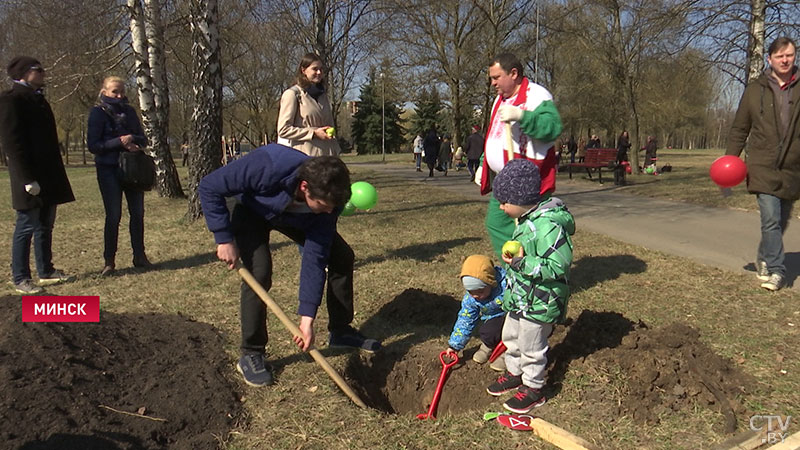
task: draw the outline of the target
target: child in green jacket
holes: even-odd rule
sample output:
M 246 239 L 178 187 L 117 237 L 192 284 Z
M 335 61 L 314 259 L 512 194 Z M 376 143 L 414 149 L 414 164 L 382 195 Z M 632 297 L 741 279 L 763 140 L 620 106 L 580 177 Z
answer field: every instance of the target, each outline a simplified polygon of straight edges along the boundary
M 521 248 L 516 255 L 503 255 L 503 259 L 508 265 L 507 275 L 508 287 L 504 295 L 503 309 L 508 312 L 503 328 L 502 339 L 507 348 L 505 355 L 506 372 L 487 388 L 490 395 L 499 396 L 514 389 L 518 392 L 502 406 L 513 412 L 523 414 L 545 403 L 547 398 L 542 394 L 549 337 L 552 333 L 554 324 L 562 322 L 566 316 L 569 293 L 568 281 L 573 248 L 570 236 L 575 232 L 574 219 L 560 199 L 552 197 L 540 198 L 540 177 L 538 168 L 533 162 L 522 159 L 513 159 L 502 169 L 493 182 L 493 190 L 503 212 L 518 222 L 511 239 L 520 242 Z

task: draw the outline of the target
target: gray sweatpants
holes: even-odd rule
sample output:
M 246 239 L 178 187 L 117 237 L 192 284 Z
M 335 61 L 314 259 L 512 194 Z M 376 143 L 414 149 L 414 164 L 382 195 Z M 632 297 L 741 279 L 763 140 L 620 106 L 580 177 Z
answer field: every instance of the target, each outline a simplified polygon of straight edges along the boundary
M 546 354 L 549 349 L 548 339 L 553 329 L 553 324 L 540 323 L 525 319 L 511 312 L 506 317 L 502 332 L 502 339 L 507 349 L 505 355 L 506 370 L 512 375 L 522 375 L 522 383 L 529 387 L 540 389 L 544 386 L 544 377 L 547 361 Z

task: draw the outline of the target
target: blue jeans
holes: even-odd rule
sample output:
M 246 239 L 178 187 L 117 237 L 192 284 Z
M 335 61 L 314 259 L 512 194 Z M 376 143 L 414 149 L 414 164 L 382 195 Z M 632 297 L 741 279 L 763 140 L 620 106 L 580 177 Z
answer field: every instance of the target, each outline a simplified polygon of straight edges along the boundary
M 97 177 L 105 211 L 104 240 L 104 248 L 103 257 L 107 263 L 113 263 L 116 255 L 119 230 L 122 212 L 122 195 L 124 191 L 127 202 L 130 219 L 129 229 L 134 258 L 140 258 L 145 256 L 144 243 L 144 191 L 123 188 L 119 179 L 118 166 L 96 165 Z
M 422 156 L 421 153 L 416 153 L 414 154 L 415 158 L 415 161 L 416 169 L 420 169 L 421 167 Z
M 757 194 L 757 201 L 760 209 L 761 225 L 761 238 L 757 256 L 758 260 L 766 263 L 769 273 L 775 273 L 785 277 L 784 250 L 782 239 L 783 234 L 786 230 L 794 203 L 794 200 L 785 200 L 769 194 Z
M 471 179 L 473 182 L 476 175 L 477 170 L 480 166 L 480 160 L 478 159 L 468 159 L 467 166 L 468 169 L 471 176 Z
M 25 210 L 17 210 L 16 224 L 12 239 L 12 277 L 15 284 L 31 278 L 30 263 L 30 252 L 31 242 L 33 239 L 36 267 L 40 278 L 51 274 L 54 270 L 52 262 L 52 232 L 56 216 L 56 204 Z

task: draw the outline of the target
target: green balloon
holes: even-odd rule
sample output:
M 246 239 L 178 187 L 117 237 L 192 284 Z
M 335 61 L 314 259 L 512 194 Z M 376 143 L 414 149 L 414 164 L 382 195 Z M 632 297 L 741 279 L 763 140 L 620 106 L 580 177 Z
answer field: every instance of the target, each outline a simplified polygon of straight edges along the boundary
M 351 185 L 351 195 L 350 202 L 359 209 L 368 210 L 375 206 L 377 202 L 377 191 L 371 184 L 363 181 L 359 181 Z
M 653 174 L 655 171 L 653 167 L 652 166 L 648 166 L 645 171 L 646 171 L 647 174 Z
M 349 201 L 345 204 L 345 205 L 340 215 L 343 216 L 350 216 L 354 214 L 356 210 L 356 208 L 354 204 Z

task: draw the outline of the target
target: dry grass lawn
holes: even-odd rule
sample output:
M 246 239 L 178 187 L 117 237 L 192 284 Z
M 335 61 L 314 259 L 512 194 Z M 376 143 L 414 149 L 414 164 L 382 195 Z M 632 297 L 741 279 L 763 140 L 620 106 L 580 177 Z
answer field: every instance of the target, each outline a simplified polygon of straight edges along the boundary
M 793 289 L 770 294 L 756 287 L 750 277 L 696 264 L 684 259 L 643 249 L 579 230 L 574 237 L 576 289 L 570 301 L 570 318 L 575 318 L 584 310 L 617 312 L 633 322 L 642 321 L 654 328 L 681 321 L 701 331 L 701 341 L 762 383 L 742 401 L 754 412 L 793 416 L 792 432 L 800 418 L 800 352 L 797 345 L 800 325 L 800 299 Z M 101 278 L 103 212 L 93 167 L 73 167 L 68 170 L 78 201 L 59 208 L 54 241 L 55 266 L 79 277 L 74 282 L 48 289 L 54 295 L 99 295 L 103 310 L 118 312 L 153 312 L 182 315 L 215 325 L 226 338 L 231 361 L 230 377 L 238 378 L 234 368 L 239 342 L 238 295 L 240 279 L 214 258 L 214 241 L 203 222 L 183 223 L 186 201 L 162 199 L 152 192 L 146 195 L 146 243 L 149 256 L 161 269 L 143 273 L 129 269 L 131 257 L 126 225 L 121 227 L 117 277 Z M 240 427 L 224 438 L 227 449 L 496 448 L 552 448 L 528 433 L 510 431 L 481 420 L 482 411 L 445 416 L 434 422 L 421 422 L 411 415 L 394 415 L 356 408 L 307 355 L 298 354 L 276 319 L 270 316 L 270 357 L 278 367 L 278 384 L 257 390 L 238 383 L 247 414 Z M 492 252 L 482 223 L 486 205 L 421 183 L 412 183 L 356 168 L 352 179 L 369 181 L 377 187 L 381 199 L 373 210 L 340 219 L 340 232 L 356 250 L 356 327 L 368 321 L 380 308 L 411 287 L 458 301 L 463 293 L 457 276 L 463 258 L 471 254 Z M 719 433 L 722 414 L 699 404 L 692 414 L 664 414 L 659 424 L 642 424 L 622 415 L 611 423 L 595 420 L 582 395 L 591 387 L 601 386 L 606 394 L 600 402 L 616 402 L 625 390 L 625 373 L 602 373 L 583 368 L 566 373 L 560 393 L 540 410 L 543 417 L 607 449 L 655 448 L 706 448 L 728 437 Z M 716 155 L 661 150 L 658 163 L 671 162 L 675 171 L 659 178 L 657 184 L 638 176 L 628 192 L 702 203 L 714 197 L 704 169 Z M 291 316 L 295 312 L 299 262 L 297 247 L 276 234 L 273 239 L 275 270 L 272 295 Z M 14 215 L 7 193 L 0 200 L 0 232 L 8 238 L 0 242 L 0 253 L 8 255 Z M 368 332 L 391 343 L 409 331 L 403 324 L 371 322 Z M 324 347 L 326 314 L 321 307 L 317 342 L 334 367 L 342 372 L 350 355 L 330 352 Z M 645 269 L 640 271 L 617 270 L 612 278 L 603 264 L 613 257 L 628 258 Z M 723 205 L 744 208 L 751 198 L 739 189 Z M 444 348 L 450 329 L 444 327 L 434 340 Z M 738 431 L 747 430 L 748 417 L 738 417 Z M 0 186 L 8 184 L 7 173 L 1 172 Z M 169 377 L 165 373 L 141 376 Z

